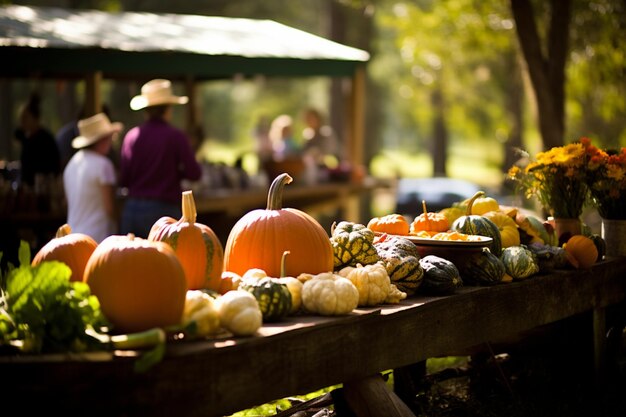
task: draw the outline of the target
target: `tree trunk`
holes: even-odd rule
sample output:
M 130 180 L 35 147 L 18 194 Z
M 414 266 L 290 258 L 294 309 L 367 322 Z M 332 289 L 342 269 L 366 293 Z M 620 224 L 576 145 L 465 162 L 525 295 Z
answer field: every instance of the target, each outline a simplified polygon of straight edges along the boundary
M 550 0 L 550 6 L 551 14 L 548 31 L 548 36 L 546 49 L 548 55 L 544 55 L 535 19 L 533 7 L 530 0 L 511 0 L 511 6 L 516 25 L 516 30 L 520 45 L 526 62 L 536 99 L 540 131 L 545 149 L 564 144 L 565 97 L 565 65 L 569 47 L 569 31 L 571 4 L 571 0 Z
M 432 146 L 433 166 L 433 176 L 447 176 L 446 163 L 447 157 L 448 137 L 448 133 L 445 120 L 445 105 L 441 85 L 431 94 L 431 104 L 434 110 L 435 115 L 433 123 L 433 132 L 432 136 L 433 140 Z
M 524 114 L 523 109 L 524 93 L 522 76 L 520 67 L 519 56 L 513 49 L 506 57 L 508 72 L 510 75 L 509 81 L 506 85 L 506 111 L 509 119 L 510 129 L 505 145 L 505 155 L 502 170 L 505 174 L 508 170 L 519 158 L 518 149 L 523 149 L 523 120 Z

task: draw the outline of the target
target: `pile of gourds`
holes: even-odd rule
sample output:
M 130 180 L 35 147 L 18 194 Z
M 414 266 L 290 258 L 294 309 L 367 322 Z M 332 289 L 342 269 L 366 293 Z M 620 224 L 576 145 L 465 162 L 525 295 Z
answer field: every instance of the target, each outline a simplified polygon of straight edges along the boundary
M 374 218 L 365 225 L 341 220 L 327 233 L 315 219 L 303 211 L 282 207 L 283 188 L 293 180 L 288 174 L 281 174 L 270 185 L 266 208 L 249 211 L 233 226 L 224 248 L 210 227 L 196 222 L 196 207 L 191 190 L 182 194 L 182 218 L 164 217 L 155 222 L 147 240 L 131 236 L 111 236 L 98 245 L 88 236 L 72 232 L 67 225 L 33 258 L 33 265 L 49 260 L 59 260 L 71 267 L 73 280 L 86 282 L 101 304 L 102 311 L 117 332 L 133 332 L 158 327 L 195 328 L 195 335 L 210 336 L 226 331 L 238 336 L 255 334 L 264 322 L 277 321 L 296 314 L 344 315 L 358 308 L 394 303 L 419 293 L 439 295 L 452 293 L 463 285 L 488 285 L 527 278 L 541 271 L 568 266 L 587 268 L 602 256 L 601 241 L 578 235 L 571 238 L 564 248 L 555 246 L 541 221 L 513 209 L 499 206 L 498 202 L 480 192 L 463 204 L 464 208 L 453 207 L 437 213 L 429 212 L 424 202 L 423 212 L 410 222 L 398 213 Z M 434 236 L 441 233 L 488 236 L 492 239 L 489 246 L 459 265 L 442 257 L 431 255 L 422 257 L 407 235 Z

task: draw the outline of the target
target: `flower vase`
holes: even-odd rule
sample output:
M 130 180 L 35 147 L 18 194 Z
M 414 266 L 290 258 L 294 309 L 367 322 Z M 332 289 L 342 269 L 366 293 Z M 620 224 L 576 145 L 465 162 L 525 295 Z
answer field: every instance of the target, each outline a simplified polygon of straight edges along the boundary
M 626 256 L 626 220 L 612 220 L 603 218 L 601 222 L 601 235 L 606 243 L 606 257 L 613 257 Z
M 555 233 L 559 243 L 559 245 L 563 245 L 571 236 L 581 234 L 582 226 L 580 218 L 554 218 Z

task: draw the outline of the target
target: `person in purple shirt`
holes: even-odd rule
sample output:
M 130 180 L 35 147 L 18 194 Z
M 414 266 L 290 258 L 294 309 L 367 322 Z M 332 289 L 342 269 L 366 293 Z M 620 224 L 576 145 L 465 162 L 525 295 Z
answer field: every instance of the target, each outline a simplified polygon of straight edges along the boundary
M 184 96 L 177 96 L 172 93 L 171 81 L 162 79 L 148 81 L 141 89 L 141 95 L 135 96 L 130 103 L 131 110 L 145 110 L 146 118 L 145 122 L 127 132 L 123 141 L 120 158 L 120 186 L 127 188 L 127 197 L 122 212 L 120 230 L 123 234 L 132 233 L 139 237 L 147 238 L 153 224 L 161 217 L 169 216 L 177 219 L 181 217 L 181 180 L 186 179 L 194 181 L 201 177 L 201 167 L 196 159 L 188 137 L 184 132 L 171 125 L 172 105 L 187 104 L 188 98 Z

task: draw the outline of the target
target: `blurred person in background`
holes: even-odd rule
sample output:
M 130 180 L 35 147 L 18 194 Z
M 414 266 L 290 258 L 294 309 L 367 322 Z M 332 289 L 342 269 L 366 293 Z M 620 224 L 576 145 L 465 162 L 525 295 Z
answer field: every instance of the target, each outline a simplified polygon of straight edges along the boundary
M 108 155 L 112 147 L 112 143 L 123 128 L 122 123 L 111 123 L 105 113 L 98 113 L 94 117 L 78 120 L 79 136 L 75 137 L 71 143 L 72 147 L 78 151 L 70 159 L 63 173 L 63 182 L 68 205 L 68 215 L 67 222 L 74 232 L 87 234 L 99 243 L 108 236 L 117 233 L 118 229 L 117 224 L 115 202 L 116 175 L 114 166 Z
M 294 157 L 298 158 L 301 154 L 301 150 L 299 145 L 296 141 L 294 137 L 293 121 L 291 116 L 285 114 L 278 116 L 272 121 L 269 135 L 272 142 L 273 154 L 273 160 L 282 160 Z
M 120 185 L 127 188 L 127 197 L 122 211 L 121 234 L 133 233 L 139 237 L 147 238 L 153 224 L 162 216 L 169 216 L 177 219 L 181 217 L 181 180 L 186 179 L 194 182 L 200 179 L 202 172 L 200 164 L 196 160 L 189 138 L 183 131 L 171 125 L 172 105 L 182 105 L 188 103 L 188 97 L 173 95 L 171 81 L 163 79 L 153 79 L 142 86 L 140 95 L 133 97 L 130 103 L 131 110 L 145 110 L 146 121 L 127 132 L 122 144 L 120 159 Z
M 308 108 L 304 114 L 304 119 L 306 126 L 302 134 L 304 141 L 303 150 L 305 157 L 313 159 L 318 166 L 324 166 L 328 157 L 332 157 L 339 161 L 340 157 L 339 147 L 336 136 L 331 126 L 325 124 L 322 114 L 317 110 L 313 108 Z
M 57 177 L 61 171 L 61 165 L 59 151 L 53 135 L 50 131 L 42 126 L 40 122 L 41 112 L 41 100 L 38 94 L 32 93 L 27 102 L 22 108 L 20 112 L 19 125 L 15 132 L 15 137 L 21 144 L 20 169 L 20 173 L 21 182 L 30 186 L 35 186 L 35 177 L 40 174 L 47 176 L 51 175 Z

